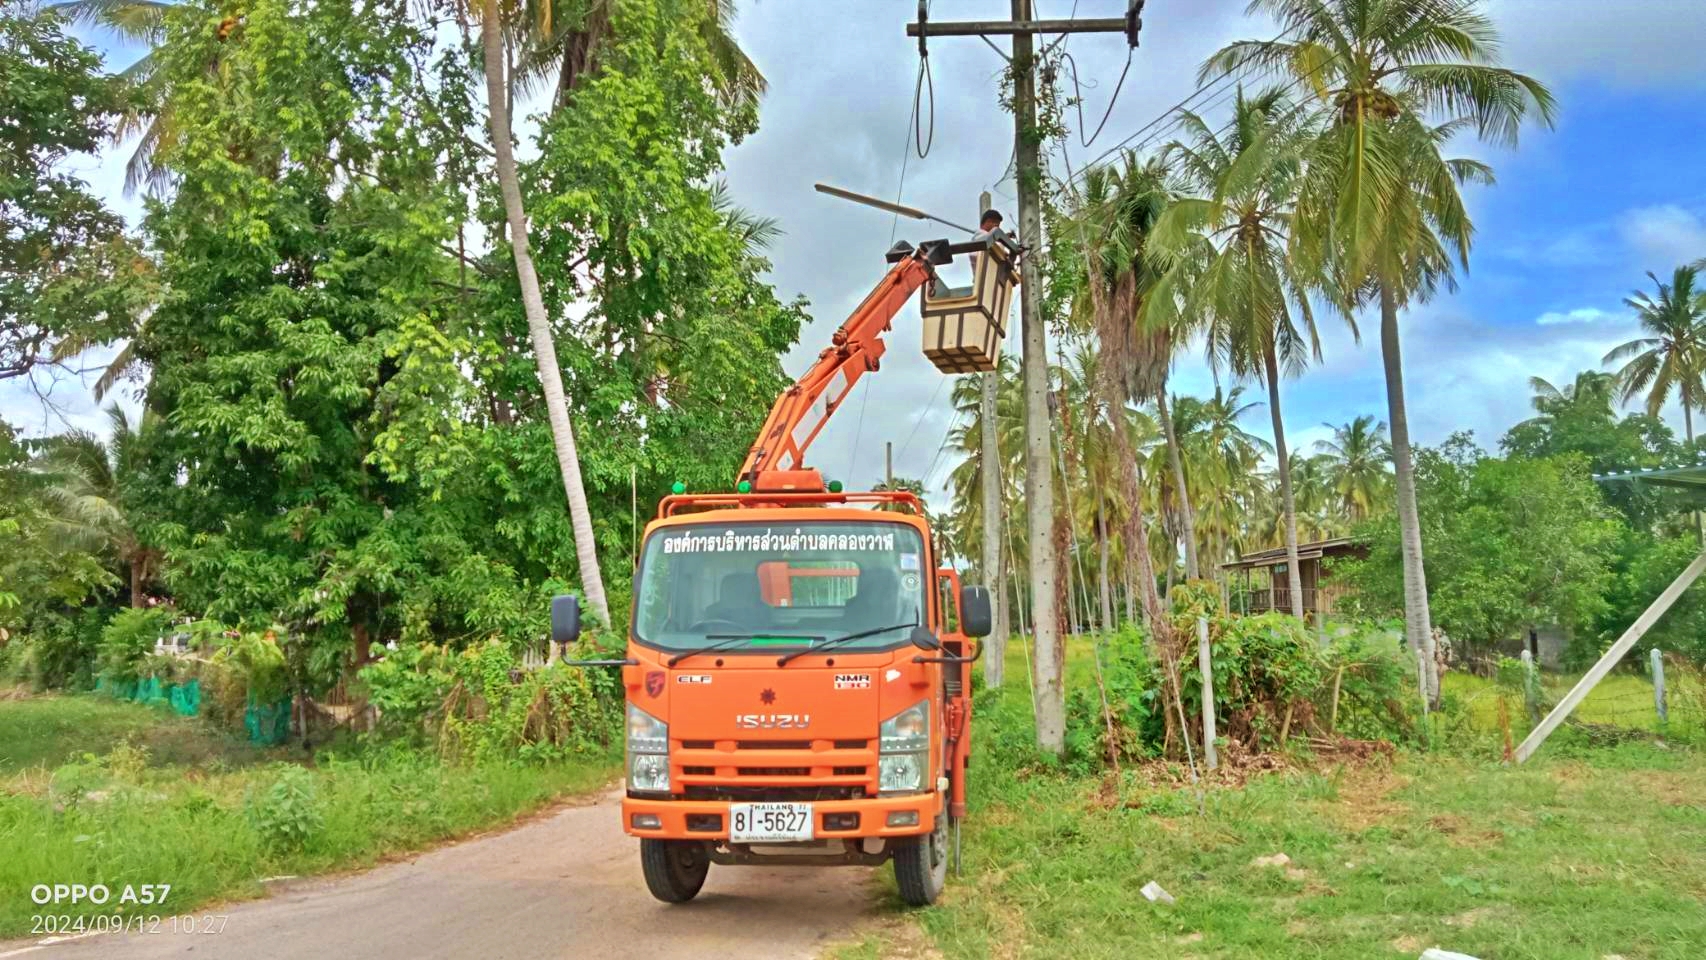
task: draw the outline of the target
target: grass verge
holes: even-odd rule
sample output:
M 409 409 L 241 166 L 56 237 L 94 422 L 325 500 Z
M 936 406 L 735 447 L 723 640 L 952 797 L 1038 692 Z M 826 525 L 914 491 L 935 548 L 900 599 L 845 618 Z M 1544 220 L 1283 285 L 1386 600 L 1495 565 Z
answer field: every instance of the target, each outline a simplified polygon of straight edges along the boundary
M 304 775 L 287 750 L 258 751 L 203 724 L 153 708 L 92 697 L 54 697 L 0 703 L 0 832 L 0 938 L 30 934 L 37 913 L 87 917 L 123 912 L 182 913 L 210 900 L 261 895 L 263 878 L 357 868 L 510 821 L 565 795 L 589 791 L 608 781 L 618 764 L 607 758 L 552 764 L 456 764 L 399 744 L 345 748 L 320 755 Z M 75 883 L 108 885 L 172 884 L 166 909 L 88 905 L 39 908 L 29 897 L 34 884 Z M 293 787 L 288 803 L 278 802 L 281 780 Z
M 836 957 L 1013 957 L 1326 958 L 1415 957 L 1432 945 L 1482 958 L 1677 960 L 1698 957 L 1706 934 L 1706 759 L 1698 751 L 1644 742 L 1597 748 L 1565 736 L 1527 766 L 1502 768 L 1490 743 L 1462 754 L 1409 754 L 1352 767 L 1319 766 L 1295 757 L 1288 770 L 1254 778 L 1242 787 L 1181 788 L 1134 775 L 1117 791 L 1100 778 L 1071 778 L 995 757 L 1030 722 L 1023 665 L 1014 663 L 1004 692 L 980 695 L 971 814 L 965 826 L 965 871 L 936 906 L 882 924 L 836 952 Z M 1174 905 L 1150 903 L 1138 891 L 1153 880 L 1177 899 Z M 1281 852 L 1290 862 L 1264 867 L 1256 861 Z M 891 908 L 901 909 L 885 870 Z

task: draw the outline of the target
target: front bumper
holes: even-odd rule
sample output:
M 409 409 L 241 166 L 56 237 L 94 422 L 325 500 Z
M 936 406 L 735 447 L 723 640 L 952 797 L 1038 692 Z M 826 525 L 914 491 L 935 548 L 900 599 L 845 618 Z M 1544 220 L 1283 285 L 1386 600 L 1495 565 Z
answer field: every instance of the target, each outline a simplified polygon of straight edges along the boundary
M 945 795 L 941 790 L 916 795 L 840 800 L 811 801 L 815 839 L 856 839 L 868 837 L 904 837 L 928 834 L 933 830 L 936 819 L 944 813 Z M 632 836 L 658 839 L 727 840 L 729 836 L 729 809 L 733 801 L 630 797 L 622 803 L 622 822 L 625 832 Z M 825 817 L 849 814 L 859 815 L 858 826 L 850 829 L 825 829 Z M 915 825 L 887 827 L 889 814 L 907 811 L 917 813 Z M 632 825 L 635 815 L 657 816 L 660 827 L 638 830 Z M 707 818 L 715 816 L 715 829 L 707 827 Z

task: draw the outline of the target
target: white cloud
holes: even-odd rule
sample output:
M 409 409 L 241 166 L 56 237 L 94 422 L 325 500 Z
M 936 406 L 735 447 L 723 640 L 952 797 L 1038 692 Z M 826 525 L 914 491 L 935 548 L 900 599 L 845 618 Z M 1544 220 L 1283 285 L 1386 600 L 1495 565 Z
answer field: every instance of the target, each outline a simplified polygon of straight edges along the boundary
M 1598 323 L 1615 317 L 1615 315 L 1596 308 L 1584 307 L 1563 312 L 1549 311 L 1542 314 L 1535 321 L 1536 325 L 1546 326 L 1568 324 L 1585 324 Z
M 1697 214 L 1676 204 L 1664 204 L 1630 210 L 1619 220 L 1619 232 L 1624 240 L 1654 272 L 1667 275 L 1674 266 L 1692 262 L 1706 256 L 1706 225 Z
M 1609 3 L 1599 0 L 1494 0 L 1487 9 L 1504 42 L 1504 63 L 1549 83 L 1587 75 L 1621 87 L 1674 89 L 1678 85 L 1706 85 L 1706 71 L 1702 71 L 1698 39 L 1706 30 L 1706 4 L 1685 0 Z

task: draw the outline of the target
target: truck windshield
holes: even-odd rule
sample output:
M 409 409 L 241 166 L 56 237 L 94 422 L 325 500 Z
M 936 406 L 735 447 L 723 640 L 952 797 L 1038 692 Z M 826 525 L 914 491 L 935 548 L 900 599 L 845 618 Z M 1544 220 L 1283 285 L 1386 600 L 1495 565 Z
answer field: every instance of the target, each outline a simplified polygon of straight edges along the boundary
M 841 650 L 884 649 L 905 638 L 911 623 L 926 623 L 926 559 L 920 534 L 901 522 L 823 521 L 799 523 L 705 523 L 659 530 L 645 544 L 636 591 L 635 637 L 644 644 L 673 651 L 704 646 L 708 635 L 751 635 L 756 647 L 797 638 L 798 644 L 904 624 L 843 645 Z

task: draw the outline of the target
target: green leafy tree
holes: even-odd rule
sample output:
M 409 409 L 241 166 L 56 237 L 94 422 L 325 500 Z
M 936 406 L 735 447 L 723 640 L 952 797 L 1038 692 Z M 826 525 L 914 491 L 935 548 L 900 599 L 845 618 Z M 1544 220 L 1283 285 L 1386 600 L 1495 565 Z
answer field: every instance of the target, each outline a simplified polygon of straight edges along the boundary
M 1501 449 L 1512 455 L 1533 459 L 1575 454 L 1585 458 L 1591 471 L 1598 476 L 1686 463 L 1685 450 L 1676 443 L 1669 427 L 1659 417 L 1640 412 L 1619 417 L 1614 407 L 1617 390 L 1616 375 L 1598 371 L 1583 371 L 1561 389 L 1540 377 L 1530 378 L 1534 416 L 1513 426 L 1500 441 Z M 1675 494 L 1649 484 L 1614 482 L 1603 485 L 1609 502 L 1620 510 L 1636 530 L 1650 530 L 1662 519 L 1682 509 Z
M 1309 149 L 1296 212 L 1293 245 L 1299 259 L 1333 273 L 1345 297 L 1378 302 L 1399 519 L 1405 555 L 1406 635 L 1415 646 L 1431 649 L 1432 636 L 1402 370 L 1398 314 L 1408 304 L 1425 300 L 1442 284 L 1450 285 L 1456 265 L 1466 269 L 1473 227 L 1458 188 L 1462 182 L 1490 183 L 1491 169 L 1476 161 L 1443 158 L 1441 150 L 1456 134 L 1470 132 L 1495 143 L 1515 145 L 1522 122 L 1533 118 L 1550 125 L 1556 107 L 1544 84 L 1497 64 L 1498 34 L 1475 0 L 1351 0 L 1330 4 L 1309 0 L 1252 0 L 1250 12 L 1270 15 L 1285 29 L 1284 40 L 1234 42 L 1212 56 L 1200 71 L 1204 79 L 1248 68 L 1292 79 L 1313 93 L 1326 118 L 1321 133 Z M 1429 677 L 1430 696 L 1438 700 L 1438 677 Z
M 137 279 L 147 273 L 146 263 L 123 232 L 123 221 L 90 192 L 86 184 L 64 168 L 70 155 L 97 152 L 133 100 L 128 85 L 103 73 L 99 54 L 64 33 L 65 23 L 57 14 L 12 3 L 0 9 L 0 115 L 9 119 L 0 126 L 0 380 L 25 376 L 38 364 L 55 362 L 55 349 L 64 339 L 103 338 L 127 331 L 145 300 Z
M 1417 460 L 1423 524 L 1433 557 L 1432 602 L 1440 626 L 1453 640 L 1483 647 L 1515 636 L 1528 626 L 1555 624 L 1570 630 L 1593 631 L 1606 609 L 1605 595 L 1612 584 L 1612 555 L 1623 526 L 1606 504 L 1579 456 L 1537 460 L 1489 457 L 1464 434 L 1456 434 L 1440 448 L 1422 450 Z M 1366 561 L 1348 563 L 1333 575 L 1347 578 L 1364 612 L 1379 615 L 1395 614 L 1407 601 L 1402 588 L 1402 557 L 1396 516 L 1388 515 L 1361 524 L 1356 534 L 1371 550 Z

